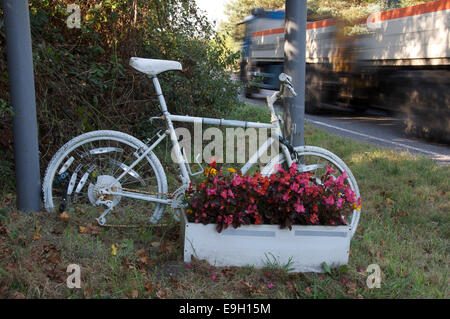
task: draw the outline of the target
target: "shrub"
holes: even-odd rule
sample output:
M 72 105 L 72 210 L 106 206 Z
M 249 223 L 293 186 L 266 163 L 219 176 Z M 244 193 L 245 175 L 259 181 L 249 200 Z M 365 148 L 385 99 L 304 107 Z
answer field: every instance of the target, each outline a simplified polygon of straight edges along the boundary
M 107 0 L 103 1 L 89 0 L 30 0 L 30 18 L 32 35 L 41 165 L 43 171 L 55 151 L 71 138 L 87 131 L 99 129 L 116 129 L 135 135 L 141 139 L 157 129 L 151 125 L 144 125 L 143 121 L 159 113 L 151 83 L 145 76 L 131 69 L 128 65 L 129 57 L 136 56 L 160 59 L 179 60 L 183 66 L 183 72 L 168 72 L 161 75 L 161 83 L 170 111 L 176 113 L 222 117 L 238 104 L 238 85 L 231 80 L 227 68 L 235 64 L 238 55 L 227 49 L 221 36 L 217 35 L 203 15 L 199 13 L 194 0 Z M 9 136 L 12 129 L 8 80 L 2 12 L 0 8 L 0 136 Z M 67 4 L 79 4 L 81 11 L 81 29 L 69 29 L 65 23 L 68 17 Z M 11 145 L 13 139 L 2 138 L 0 142 L 2 153 Z M 0 160 L 9 160 L 2 156 Z

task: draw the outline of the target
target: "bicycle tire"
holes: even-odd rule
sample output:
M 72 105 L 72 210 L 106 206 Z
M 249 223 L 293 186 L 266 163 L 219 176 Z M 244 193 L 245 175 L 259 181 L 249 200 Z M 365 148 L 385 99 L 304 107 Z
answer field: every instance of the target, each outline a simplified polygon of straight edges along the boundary
M 105 165 L 104 172 L 96 172 L 97 182 L 99 176 L 109 176 L 100 174 L 106 174 L 106 170 L 118 172 L 122 171 L 126 160 L 130 162 L 134 161 L 139 150 L 145 151 L 148 146 L 133 136 L 118 131 L 102 130 L 85 133 L 72 139 L 59 149 L 48 164 L 42 186 L 43 192 L 44 207 L 49 212 L 54 212 L 58 206 L 59 211 L 62 204 L 55 203 L 55 197 L 59 192 L 63 193 L 67 183 L 67 193 L 69 193 L 69 182 L 57 187 L 61 181 L 57 182 L 66 171 L 66 181 L 70 170 L 72 171 L 71 182 L 74 175 L 75 184 L 80 186 L 83 175 L 88 174 L 85 182 L 78 192 L 81 195 L 81 190 L 86 191 L 82 198 L 90 200 L 91 191 L 89 189 L 96 176 L 88 170 L 93 166 L 99 166 L 99 171 Z M 159 160 L 152 151 L 139 164 L 143 171 L 141 179 L 135 178 L 142 185 L 142 181 L 147 184 L 152 183 L 156 193 L 167 193 L 168 186 L 166 176 L 162 166 Z M 155 206 L 149 222 L 156 223 L 160 219 L 165 208 L 163 203 L 151 203 Z M 110 158 L 106 159 L 106 155 L 95 157 L 90 146 L 94 147 L 101 152 L 103 147 L 111 147 L 108 149 L 103 149 L 104 152 L 109 151 L 115 155 L 115 159 Z M 126 150 L 134 154 L 125 154 L 128 157 L 119 157 L 120 153 L 124 154 Z M 81 166 L 82 164 L 82 168 L 75 172 L 72 168 Z M 75 186 L 71 186 L 71 191 L 69 196 L 72 195 Z M 120 196 L 115 196 L 113 200 L 121 200 Z M 145 174 L 150 177 L 144 180 Z M 127 199 L 127 202 L 132 200 L 137 201 L 136 199 Z M 64 171 L 64 165 L 68 165 Z M 138 164 L 134 169 L 136 171 Z M 150 184 L 145 186 L 149 188 Z M 58 195 L 67 196 L 63 194 Z
M 327 150 L 319 147 L 313 146 L 299 146 L 294 148 L 296 153 L 299 158 L 306 158 L 309 156 L 315 156 L 323 159 L 329 162 L 333 167 L 338 169 L 341 175 L 345 170 L 347 173 L 347 181 L 353 191 L 355 192 L 356 198 L 359 198 L 360 196 L 359 188 L 355 178 L 348 166 L 338 156 Z M 261 173 L 264 176 L 268 176 L 274 173 L 277 164 L 285 165 L 286 160 L 284 155 L 285 154 L 281 153 L 270 160 L 262 170 Z M 361 211 L 355 210 L 353 211 L 352 218 L 350 223 L 351 231 L 352 238 L 358 226 Z

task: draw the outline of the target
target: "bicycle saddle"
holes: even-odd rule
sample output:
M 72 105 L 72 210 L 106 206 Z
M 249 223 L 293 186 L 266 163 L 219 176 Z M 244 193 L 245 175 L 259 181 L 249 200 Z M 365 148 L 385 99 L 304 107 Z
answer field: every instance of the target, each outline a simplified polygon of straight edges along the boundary
M 182 70 L 182 64 L 176 61 L 166 60 L 151 59 L 135 57 L 131 57 L 129 62 L 130 66 L 139 71 L 148 75 L 153 76 L 166 71 L 173 70 Z

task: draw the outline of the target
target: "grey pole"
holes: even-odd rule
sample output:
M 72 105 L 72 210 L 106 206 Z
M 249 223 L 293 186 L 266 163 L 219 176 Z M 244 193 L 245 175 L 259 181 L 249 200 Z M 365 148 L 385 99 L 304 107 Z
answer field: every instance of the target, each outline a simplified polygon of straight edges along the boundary
M 297 97 L 290 97 L 285 100 L 285 132 L 289 139 L 291 139 L 294 146 L 304 145 L 304 120 L 305 98 L 305 61 L 306 39 L 306 21 L 307 15 L 306 4 L 307 0 L 286 0 L 285 19 L 285 26 L 284 63 L 284 72 L 292 77 L 294 88 L 297 93 Z
M 30 25 L 28 4 L 28 0 L 3 0 L 3 7 L 6 36 L 7 56 L 11 98 L 14 113 L 13 121 L 17 199 L 17 208 L 23 212 L 40 211 L 40 179 L 39 158 L 35 94 Z

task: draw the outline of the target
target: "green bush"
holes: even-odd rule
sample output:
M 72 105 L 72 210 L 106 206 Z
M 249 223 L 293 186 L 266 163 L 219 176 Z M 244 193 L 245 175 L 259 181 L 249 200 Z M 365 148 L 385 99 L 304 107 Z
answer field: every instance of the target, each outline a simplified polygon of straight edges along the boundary
M 224 116 L 239 103 L 237 98 L 238 86 L 231 79 L 227 70 L 234 65 L 239 56 L 227 49 L 223 38 L 214 31 L 205 17 L 199 13 L 194 0 L 58 0 L 30 0 L 30 20 L 31 24 L 41 159 L 42 171 L 56 150 L 71 138 L 86 131 L 98 129 L 112 129 L 121 130 L 142 137 L 151 131 L 151 125 L 142 125 L 142 120 L 159 113 L 151 82 L 143 75 L 128 67 L 128 59 L 133 56 L 181 61 L 183 72 L 168 72 L 160 76 L 162 86 L 170 112 L 177 113 L 218 117 Z M 0 137 L 12 130 L 3 20 L 0 9 Z M 68 17 L 67 6 L 74 3 L 81 7 L 81 28 L 68 29 L 66 22 Z M 0 138 L 1 151 L 11 147 L 11 141 Z

